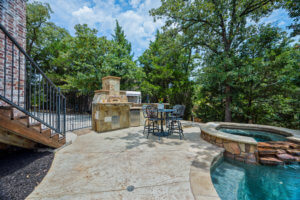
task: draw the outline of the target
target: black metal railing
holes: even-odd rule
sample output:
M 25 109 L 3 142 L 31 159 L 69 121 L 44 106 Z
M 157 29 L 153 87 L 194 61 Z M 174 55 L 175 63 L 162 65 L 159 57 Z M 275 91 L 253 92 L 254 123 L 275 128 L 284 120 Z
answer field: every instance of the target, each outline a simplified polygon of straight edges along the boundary
M 4 27 L 4 26 L 0 24 L 2 35 L 0 31 L 1 38 L 3 42 L 0 46 L 4 55 L 1 55 L 0 61 L 3 59 L 0 70 L 0 100 L 1 100 L 29 116 L 31 123 L 38 122 L 42 123 L 42 128 L 50 128 L 54 132 L 65 136 L 66 128 L 66 99 L 58 87 L 52 82 L 32 59 Z M 1 68 L 3 69 L 3 76 L 1 76 L 2 71 Z
M 66 103 L 66 130 L 69 131 L 90 127 L 91 127 L 91 123 L 92 119 L 91 120 L 92 108 L 92 103 L 93 93 L 89 92 L 83 93 L 77 90 L 63 90 L 63 92 L 67 100 Z

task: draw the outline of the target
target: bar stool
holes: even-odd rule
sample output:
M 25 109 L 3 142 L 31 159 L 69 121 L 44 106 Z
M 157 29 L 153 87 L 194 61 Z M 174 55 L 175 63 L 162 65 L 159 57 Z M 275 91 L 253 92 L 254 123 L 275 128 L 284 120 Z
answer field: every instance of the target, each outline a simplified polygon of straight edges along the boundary
M 180 137 L 181 140 L 182 136 L 184 139 L 184 136 L 182 126 L 180 120 L 182 120 L 183 114 L 184 116 L 185 106 L 183 105 L 176 105 L 172 108 L 175 110 L 169 117 L 168 115 L 168 128 L 169 134 L 178 133 Z
M 142 108 L 144 119 L 145 119 L 144 126 L 143 134 L 145 134 L 145 131 L 148 130 L 148 126 L 147 125 L 149 120 L 148 119 L 147 113 L 146 112 L 146 108 L 151 105 L 143 105 Z
M 160 119 L 158 116 L 158 109 L 156 107 L 152 106 L 147 106 L 145 110 L 146 110 L 145 115 L 146 120 L 147 118 L 147 125 L 146 123 L 145 121 L 144 131 L 144 133 L 146 129 L 147 129 L 147 138 L 148 138 L 150 133 L 152 132 L 154 135 L 154 131 L 159 131 L 159 125 L 158 123 Z M 146 125 L 148 127 L 146 128 Z

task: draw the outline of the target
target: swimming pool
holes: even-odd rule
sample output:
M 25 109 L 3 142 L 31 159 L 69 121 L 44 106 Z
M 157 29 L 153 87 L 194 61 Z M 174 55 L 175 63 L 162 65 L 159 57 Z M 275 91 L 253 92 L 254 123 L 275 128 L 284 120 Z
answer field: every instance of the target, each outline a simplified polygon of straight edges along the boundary
M 287 141 L 286 137 L 282 135 L 277 134 L 269 132 L 252 130 L 239 129 L 221 128 L 218 130 L 220 131 L 231 134 L 237 135 L 246 136 L 254 138 L 257 142 L 274 141 Z
M 211 173 L 212 181 L 218 194 L 222 200 L 293 200 L 300 200 L 300 165 L 298 164 L 273 166 L 255 165 L 248 165 L 244 163 L 224 158 L 223 158 L 211 168 Z

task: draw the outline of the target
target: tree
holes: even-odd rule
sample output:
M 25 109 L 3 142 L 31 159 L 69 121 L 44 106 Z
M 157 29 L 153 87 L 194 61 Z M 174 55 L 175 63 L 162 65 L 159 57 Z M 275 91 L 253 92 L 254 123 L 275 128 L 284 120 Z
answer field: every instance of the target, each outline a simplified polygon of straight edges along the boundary
M 127 40 L 124 32 L 118 22 L 117 20 L 116 23 L 116 28 L 115 26 L 112 42 L 110 48 L 110 53 L 108 54 L 106 59 L 107 63 L 110 67 L 110 75 L 117 76 L 121 77 L 121 89 L 127 90 L 138 89 L 134 87 L 139 83 L 140 79 L 140 71 L 137 67 L 135 62 L 133 60 L 133 55 L 131 51 L 131 43 Z
M 260 18 L 265 16 L 271 12 L 277 5 L 271 0 L 256 0 L 248 1 L 244 0 L 240 1 L 234 0 L 224 0 L 220 1 L 212 0 L 196 0 L 192 1 L 170 0 L 162 0 L 162 5 L 156 9 L 152 9 L 150 13 L 156 18 L 164 18 L 166 21 L 165 29 L 169 28 L 173 29 L 174 27 L 178 32 L 182 33 L 185 38 L 185 43 L 194 47 L 202 50 L 202 52 L 214 55 L 218 58 L 220 69 L 222 73 L 221 83 L 222 91 L 224 88 L 225 102 L 225 121 L 231 121 L 232 115 L 232 110 L 231 106 L 232 102 L 232 86 L 234 83 L 230 75 L 232 70 L 236 67 L 235 58 L 238 51 L 242 43 L 250 36 L 253 31 L 253 25 L 246 23 L 250 20 L 253 20 L 257 22 Z
M 119 25 L 117 24 L 116 30 L 112 40 L 111 41 L 103 37 L 97 37 L 98 31 L 95 29 L 90 28 L 85 24 L 82 25 L 78 24 L 75 27 L 76 32 L 74 37 L 65 38 L 64 43 L 64 48 L 60 50 L 59 57 L 52 62 L 56 64 L 57 68 L 65 68 L 66 72 L 60 79 L 55 82 L 63 86 L 64 89 L 77 89 L 85 93 L 88 93 L 101 88 L 102 78 L 109 75 L 121 77 L 121 89 L 125 89 L 127 90 L 135 87 L 139 80 L 141 72 L 136 66 L 135 62 L 132 59 L 130 43 L 126 39 L 124 33 Z M 52 79 L 52 80 L 59 76 L 55 75 Z
M 288 0 L 284 1 L 283 7 L 287 9 L 290 17 L 293 19 L 293 23 L 288 27 L 293 30 L 293 33 L 292 31 L 291 36 L 296 36 L 300 34 L 300 23 L 299 25 L 300 17 L 300 1 L 291 0 Z
M 65 66 L 68 73 L 65 73 L 63 79 L 61 79 L 65 81 L 60 83 L 64 89 L 74 89 L 79 90 L 85 93 L 100 89 L 101 85 L 101 81 L 102 77 L 109 75 L 110 67 L 106 62 L 106 56 L 108 56 L 111 44 L 111 42 L 104 37 L 98 37 L 97 34 L 98 30 L 89 28 L 86 24 L 81 25 L 77 24 L 75 27 L 75 37 L 68 38 L 65 42 L 64 50 L 60 51 L 60 55 L 55 62 L 56 64 L 61 67 Z
M 127 40 L 124 32 L 122 28 L 119 24 L 118 20 L 116 20 L 116 26 L 114 30 L 114 34 L 112 35 L 113 41 L 114 42 L 122 48 L 117 50 L 118 54 L 116 55 L 120 57 L 125 57 L 127 56 L 132 59 L 133 57 L 131 50 L 131 43 Z M 120 51 L 123 49 L 125 51 Z
M 27 3 L 26 8 L 26 17 L 27 37 L 27 45 L 26 43 L 27 48 L 27 52 L 30 56 L 32 50 L 34 46 L 34 44 L 38 45 L 42 40 L 41 41 L 39 36 L 42 32 L 42 28 L 46 25 L 48 20 L 50 19 L 50 15 L 52 11 L 49 4 L 47 3 L 34 2 L 32 3 Z
M 296 72 L 299 67 L 298 60 L 300 55 L 298 49 L 290 45 L 291 41 L 288 37 L 286 33 L 275 27 L 261 25 L 257 29 L 257 33 L 254 35 L 242 45 L 240 55 L 242 66 L 236 71 L 239 77 L 235 79 L 236 85 L 234 86 L 239 92 L 236 103 L 240 108 L 245 122 L 264 123 L 273 125 L 277 125 L 296 128 L 299 124 L 299 117 L 296 112 L 299 107 L 299 100 L 297 88 L 298 88 L 300 74 Z
M 55 25 L 54 23 L 48 21 L 52 12 L 49 4 L 44 4 L 37 2 L 27 3 L 27 52 L 39 65 L 40 68 L 46 73 L 53 77 L 55 82 L 57 83 L 56 80 L 65 73 L 65 68 L 58 68 L 54 62 L 64 48 L 63 42 L 65 38 L 70 37 L 69 33 L 65 29 Z
M 156 35 L 155 41 L 151 42 L 148 49 L 146 49 L 142 56 L 139 57 L 139 61 L 144 73 L 143 83 L 142 81 L 141 88 L 142 92 L 150 97 L 150 102 L 157 102 L 163 97 L 164 102 L 168 102 L 172 105 L 178 104 L 182 104 L 186 105 L 185 119 L 186 119 L 191 115 L 193 87 L 193 81 L 190 80 L 191 73 L 195 67 L 195 63 L 192 55 L 191 48 L 185 47 L 181 44 L 181 36 L 177 34 L 173 35 L 172 33 L 163 33 L 157 32 Z
M 102 76 L 113 75 L 122 77 L 121 85 L 122 89 L 131 89 L 138 86 L 141 75 L 141 70 L 137 68 L 136 64 L 133 60 L 133 55 L 131 51 L 131 44 L 127 40 L 121 26 L 116 22 L 115 32 L 111 41 L 103 37 L 97 37 L 98 30 L 89 28 L 86 24 L 81 25 L 79 24 L 74 27 L 76 32 L 74 37 L 69 34 L 65 29 L 60 27 L 49 21 L 52 11 L 49 4 L 44 3 L 35 2 L 31 3 L 27 3 L 27 27 L 28 33 L 27 42 L 28 52 L 33 59 L 38 63 L 40 67 L 55 84 L 65 89 L 78 89 L 83 92 L 90 92 L 100 88 Z
M 288 38 L 286 33 L 275 27 L 262 25 L 257 27 L 255 32 L 241 45 L 239 53 L 235 58 L 236 68 L 231 70 L 230 77 L 232 80 L 233 100 L 232 104 L 233 116 L 233 121 L 263 124 L 267 124 L 295 128 L 299 128 L 299 80 L 300 75 L 297 70 L 299 67 L 298 61 L 300 54 L 296 44 L 294 47 L 290 46 L 291 40 Z M 214 54 L 209 54 L 204 57 L 203 68 L 200 70 L 197 82 L 199 86 L 195 102 L 198 107 L 198 117 L 209 121 L 214 120 L 222 120 L 223 108 L 224 91 L 220 84 L 223 78 L 222 73 L 222 66 L 219 65 L 220 61 Z

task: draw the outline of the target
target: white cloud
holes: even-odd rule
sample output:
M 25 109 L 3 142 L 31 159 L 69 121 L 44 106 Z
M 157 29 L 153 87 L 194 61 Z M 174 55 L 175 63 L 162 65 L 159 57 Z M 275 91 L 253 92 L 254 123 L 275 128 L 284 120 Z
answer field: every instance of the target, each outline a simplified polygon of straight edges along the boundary
M 51 21 L 55 22 L 56 24 L 65 28 L 72 34 L 74 34 L 74 26 L 79 23 L 81 24 L 86 23 L 92 28 L 97 28 L 100 36 L 104 35 L 110 38 L 115 26 L 115 20 L 118 20 L 120 24 L 123 28 L 128 40 L 132 43 L 133 50 L 136 58 L 148 47 L 150 40 L 154 40 L 156 30 L 162 26 L 163 22 L 159 20 L 155 22 L 153 21 L 153 17 L 149 15 L 149 10 L 152 8 L 156 8 L 160 6 L 160 0 L 128 0 L 130 1 L 119 0 L 117 4 L 115 0 L 61 0 L 38 0 L 41 2 L 49 3 L 54 13 L 52 14 Z
M 130 0 L 130 4 L 133 8 L 137 8 L 140 3 L 140 0 Z
M 79 9 L 79 10 L 72 12 L 73 17 L 74 16 L 78 16 L 76 17 L 80 16 L 79 17 L 82 15 L 88 15 L 93 14 L 93 10 L 90 8 L 86 6 L 82 6 L 84 7 Z

